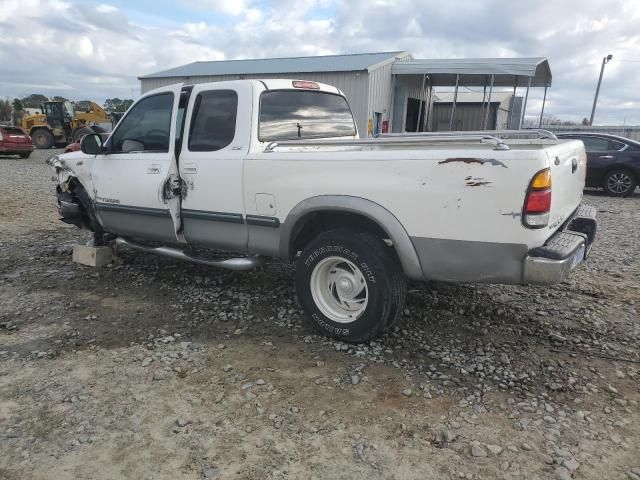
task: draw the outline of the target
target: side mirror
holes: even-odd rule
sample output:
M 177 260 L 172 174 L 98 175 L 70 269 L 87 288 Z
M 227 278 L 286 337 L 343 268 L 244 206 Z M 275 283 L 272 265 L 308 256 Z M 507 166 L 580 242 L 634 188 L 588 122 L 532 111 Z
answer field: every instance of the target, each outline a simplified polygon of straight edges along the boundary
M 100 153 L 104 150 L 102 137 L 98 134 L 94 133 L 95 134 L 88 134 L 82 137 L 80 144 L 80 148 L 83 153 L 91 155 L 96 155 Z

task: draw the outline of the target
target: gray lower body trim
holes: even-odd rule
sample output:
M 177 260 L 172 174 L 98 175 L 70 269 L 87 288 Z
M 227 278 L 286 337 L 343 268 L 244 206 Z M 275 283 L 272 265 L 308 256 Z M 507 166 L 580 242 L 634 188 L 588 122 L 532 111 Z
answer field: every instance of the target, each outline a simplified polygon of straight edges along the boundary
M 213 221 L 219 222 L 236 223 L 240 224 L 244 223 L 242 214 L 220 212 L 216 212 L 196 210 L 182 209 L 181 212 L 182 219 L 193 219 Z
M 528 251 L 527 245 L 519 244 L 467 241 L 412 237 L 412 242 L 418 254 L 425 280 L 430 280 L 461 283 L 485 283 L 518 284 L 523 283 L 523 263 Z
M 95 203 L 96 213 L 105 231 L 124 236 L 166 242 L 176 242 L 175 228 L 174 223 L 168 210 L 142 207 L 136 207 L 113 204 Z

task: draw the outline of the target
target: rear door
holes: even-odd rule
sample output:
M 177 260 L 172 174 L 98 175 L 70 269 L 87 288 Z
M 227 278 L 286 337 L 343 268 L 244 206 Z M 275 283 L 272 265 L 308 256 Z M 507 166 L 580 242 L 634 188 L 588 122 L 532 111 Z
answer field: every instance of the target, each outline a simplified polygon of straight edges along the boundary
M 245 210 L 243 195 L 243 159 L 249 150 L 252 104 L 252 84 L 247 81 L 213 85 L 195 85 L 192 90 L 186 117 L 180 157 L 180 175 L 186 186 L 183 196 L 181 213 L 183 225 L 182 232 L 186 241 L 194 245 L 240 252 L 247 251 L 247 229 L 244 218 Z
M 107 141 L 107 152 L 96 156 L 91 167 L 91 172 L 96 210 L 106 231 L 128 237 L 174 242 L 181 240 L 177 232 L 180 227 L 180 190 L 176 158 L 175 143 L 179 130 L 176 126 L 178 119 L 178 109 L 181 92 L 181 84 L 160 89 L 140 99 L 128 111 Z

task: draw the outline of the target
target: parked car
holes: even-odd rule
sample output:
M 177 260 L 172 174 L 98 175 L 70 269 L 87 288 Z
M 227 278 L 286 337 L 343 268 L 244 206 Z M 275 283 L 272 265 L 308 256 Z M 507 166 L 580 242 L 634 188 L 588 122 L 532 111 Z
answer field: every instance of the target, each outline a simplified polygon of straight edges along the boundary
M 403 310 L 407 279 L 516 284 L 551 284 L 563 281 L 587 256 L 595 236 L 596 209 L 581 204 L 586 162 L 582 141 L 500 139 L 486 134 L 443 134 L 360 139 L 350 108 L 341 90 L 315 82 L 266 79 L 167 86 L 147 93 L 129 109 L 107 141 L 91 133 L 81 139 L 81 150 L 48 159 L 56 172 L 59 211 L 63 221 L 92 230 L 97 243 L 116 236 L 116 244 L 201 264 L 239 270 L 255 268 L 265 255 L 295 262 L 297 296 L 308 318 L 327 334 L 352 343 L 371 339 L 390 329 Z M 194 254 L 199 247 L 239 253 L 220 258 Z
M 574 139 L 580 140 L 584 143 L 587 156 L 587 171 L 586 186 L 602 188 L 610 195 L 624 197 L 631 195 L 640 181 L 640 142 L 626 138 L 608 134 L 574 132 L 558 134 L 557 138 Z
M 22 158 L 28 158 L 33 150 L 33 147 L 31 137 L 19 127 L 2 125 L 4 126 L 0 126 L 0 155 L 18 155 Z

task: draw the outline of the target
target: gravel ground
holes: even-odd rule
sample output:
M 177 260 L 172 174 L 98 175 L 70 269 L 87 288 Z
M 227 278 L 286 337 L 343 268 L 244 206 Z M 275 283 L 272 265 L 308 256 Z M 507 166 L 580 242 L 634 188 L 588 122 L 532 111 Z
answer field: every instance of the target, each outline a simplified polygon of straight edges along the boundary
M 376 342 L 355 347 L 326 339 L 305 326 L 295 296 L 290 267 L 277 262 L 250 273 L 220 271 L 127 251 L 110 268 L 92 269 L 71 263 L 72 244 L 87 241 L 87 234 L 56 220 L 51 172 L 42 160 L 54 152 L 36 151 L 28 161 L 0 157 L 0 479 L 177 479 L 365 478 L 372 479 L 640 479 L 640 326 L 638 310 L 640 303 L 640 195 L 616 200 L 592 191 L 584 200 L 599 209 L 600 233 L 591 257 L 567 283 L 549 288 L 478 285 L 412 284 L 404 316 L 393 332 Z

